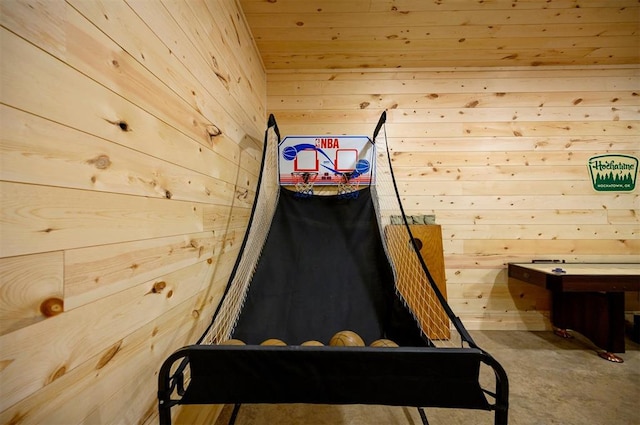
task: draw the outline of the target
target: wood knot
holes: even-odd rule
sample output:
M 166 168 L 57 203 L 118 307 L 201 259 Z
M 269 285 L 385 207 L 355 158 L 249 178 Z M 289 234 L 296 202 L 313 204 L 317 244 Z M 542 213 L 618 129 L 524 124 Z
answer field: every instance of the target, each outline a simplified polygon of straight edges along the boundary
M 46 317 L 51 317 L 59 314 L 64 312 L 64 302 L 62 299 L 55 297 L 44 300 L 41 304 L 40 309 L 41 313 Z
M 162 281 L 161 281 L 154 283 L 151 293 L 161 293 L 166 287 L 166 282 Z
M 114 120 L 104 119 L 109 123 L 118 126 L 121 130 L 126 132 L 131 131 L 131 130 L 127 122 L 123 120 L 113 121 Z
M 102 368 L 120 351 L 122 344 L 123 340 L 119 340 L 118 342 L 108 349 L 102 357 L 101 357 L 96 366 L 97 371 L 98 370 Z
M 221 82 L 225 87 L 225 88 L 229 89 L 229 82 L 227 77 L 221 73 L 216 71 L 214 71 L 214 73 L 216 76 Z
M 49 383 L 53 382 L 54 381 L 63 376 L 66 372 L 66 365 L 63 365 L 60 367 L 49 377 L 48 382 Z
M 243 190 L 245 191 L 238 191 L 237 194 L 236 198 L 239 200 L 244 200 L 248 198 L 248 190 Z
M 99 169 L 107 169 L 111 164 L 111 162 L 109 156 L 102 154 L 104 155 L 99 155 L 93 159 L 87 160 L 87 163 L 94 166 Z
M 210 125 L 206 127 L 206 130 L 208 134 L 211 138 L 219 136 L 223 133 L 222 132 L 217 126 L 213 125 Z
M 27 416 L 27 413 L 23 413 L 19 411 L 15 413 L 13 417 L 9 420 L 8 425 L 17 425 L 23 422 Z

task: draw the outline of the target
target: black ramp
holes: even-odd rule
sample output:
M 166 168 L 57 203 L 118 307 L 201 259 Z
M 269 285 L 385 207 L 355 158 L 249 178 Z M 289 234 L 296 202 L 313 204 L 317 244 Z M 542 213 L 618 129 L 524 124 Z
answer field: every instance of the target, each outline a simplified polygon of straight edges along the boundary
M 425 345 L 415 322 L 396 297 L 392 273 L 383 249 L 369 188 L 361 190 L 357 198 L 345 199 L 338 196 L 314 196 L 306 198 L 296 197 L 296 193 L 281 188 L 279 200 L 269 233 L 233 336 L 249 344 L 257 344 L 269 338 L 278 338 L 290 345 L 298 345 L 307 340 L 318 340 L 327 345 L 333 334 L 341 330 L 356 331 L 368 344 L 381 337 L 388 337 L 403 345 Z

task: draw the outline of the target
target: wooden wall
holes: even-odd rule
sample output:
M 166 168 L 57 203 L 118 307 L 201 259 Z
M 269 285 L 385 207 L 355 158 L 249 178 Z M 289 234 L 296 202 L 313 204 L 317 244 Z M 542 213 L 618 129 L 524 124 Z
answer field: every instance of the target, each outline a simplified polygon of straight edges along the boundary
M 253 199 L 266 120 L 266 75 L 237 3 L 233 0 L 189 1 L 106 0 L 30 1 L 4 0 L 0 2 L 1 83 L 0 262 L 0 424 L 154 423 L 156 412 L 157 372 L 163 360 L 176 348 L 195 342 L 209 323 L 238 252 Z
M 382 110 L 388 110 L 387 133 L 402 200 L 409 214 L 434 214 L 443 231 L 448 296 L 453 309 L 470 329 L 548 329 L 549 294 L 530 285 L 508 282 L 505 264 L 509 262 L 537 259 L 561 259 L 579 262 L 637 262 L 640 254 L 639 188 L 632 193 L 594 192 L 587 167 L 588 158 L 597 154 L 620 153 L 640 157 L 640 68 L 636 66 L 611 67 L 571 67 L 422 70 L 268 71 L 268 110 L 276 116 L 282 134 L 371 134 Z M 627 296 L 627 310 L 640 310 L 637 293 Z
M 253 199 L 266 112 L 275 113 L 283 134 L 307 133 L 370 134 L 382 110 L 389 110 L 388 133 L 403 200 L 410 214 L 434 213 L 443 230 L 448 292 L 452 306 L 469 328 L 540 329 L 548 326 L 548 294 L 531 287 L 506 282 L 505 263 L 536 258 L 560 258 L 570 261 L 636 261 L 640 250 L 638 193 L 594 193 L 585 163 L 591 155 L 613 152 L 639 156 L 640 70 L 637 66 L 420 70 L 272 71 L 267 78 L 236 0 L 139 0 L 69 1 L 0 0 L 1 107 L 0 194 L 0 423 L 154 423 L 156 410 L 156 373 L 163 359 L 178 347 L 196 341 L 209 322 L 237 254 Z M 637 294 L 628 305 L 640 310 Z
M 531 66 L 552 65 L 591 66 L 635 64 L 640 63 L 640 9 L 637 0 L 350 0 L 239 0 L 267 69 L 289 69 L 426 68 Z

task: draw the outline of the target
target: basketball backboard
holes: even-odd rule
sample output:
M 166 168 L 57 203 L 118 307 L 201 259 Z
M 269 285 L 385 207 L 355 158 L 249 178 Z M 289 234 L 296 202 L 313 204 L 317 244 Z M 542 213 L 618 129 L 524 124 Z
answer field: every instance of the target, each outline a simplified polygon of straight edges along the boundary
M 286 136 L 279 145 L 279 176 L 281 185 L 291 185 L 295 183 L 294 173 L 309 172 L 317 172 L 318 176 L 314 185 L 337 185 L 344 181 L 345 174 L 351 179 L 361 184 L 374 183 L 374 159 L 375 149 L 369 137 L 365 136 Z

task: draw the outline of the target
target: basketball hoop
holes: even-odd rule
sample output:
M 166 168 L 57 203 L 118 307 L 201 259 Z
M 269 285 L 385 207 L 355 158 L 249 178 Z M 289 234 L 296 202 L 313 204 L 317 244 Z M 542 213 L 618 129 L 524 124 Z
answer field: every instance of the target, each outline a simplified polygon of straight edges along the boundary
M 338 195 L 342 197 L 349 198 L 355 198 L 358 196 L 359 182 L 358 178 L 352 180 L 353 173 L 343 173 L 339 182 L 338 183 Z
M 295 183 L 294 185 L 297 197 L 311 197 L 314 193 L 313 189 L 314 183 L 318 175 L 318 172 L 291 172 Z

